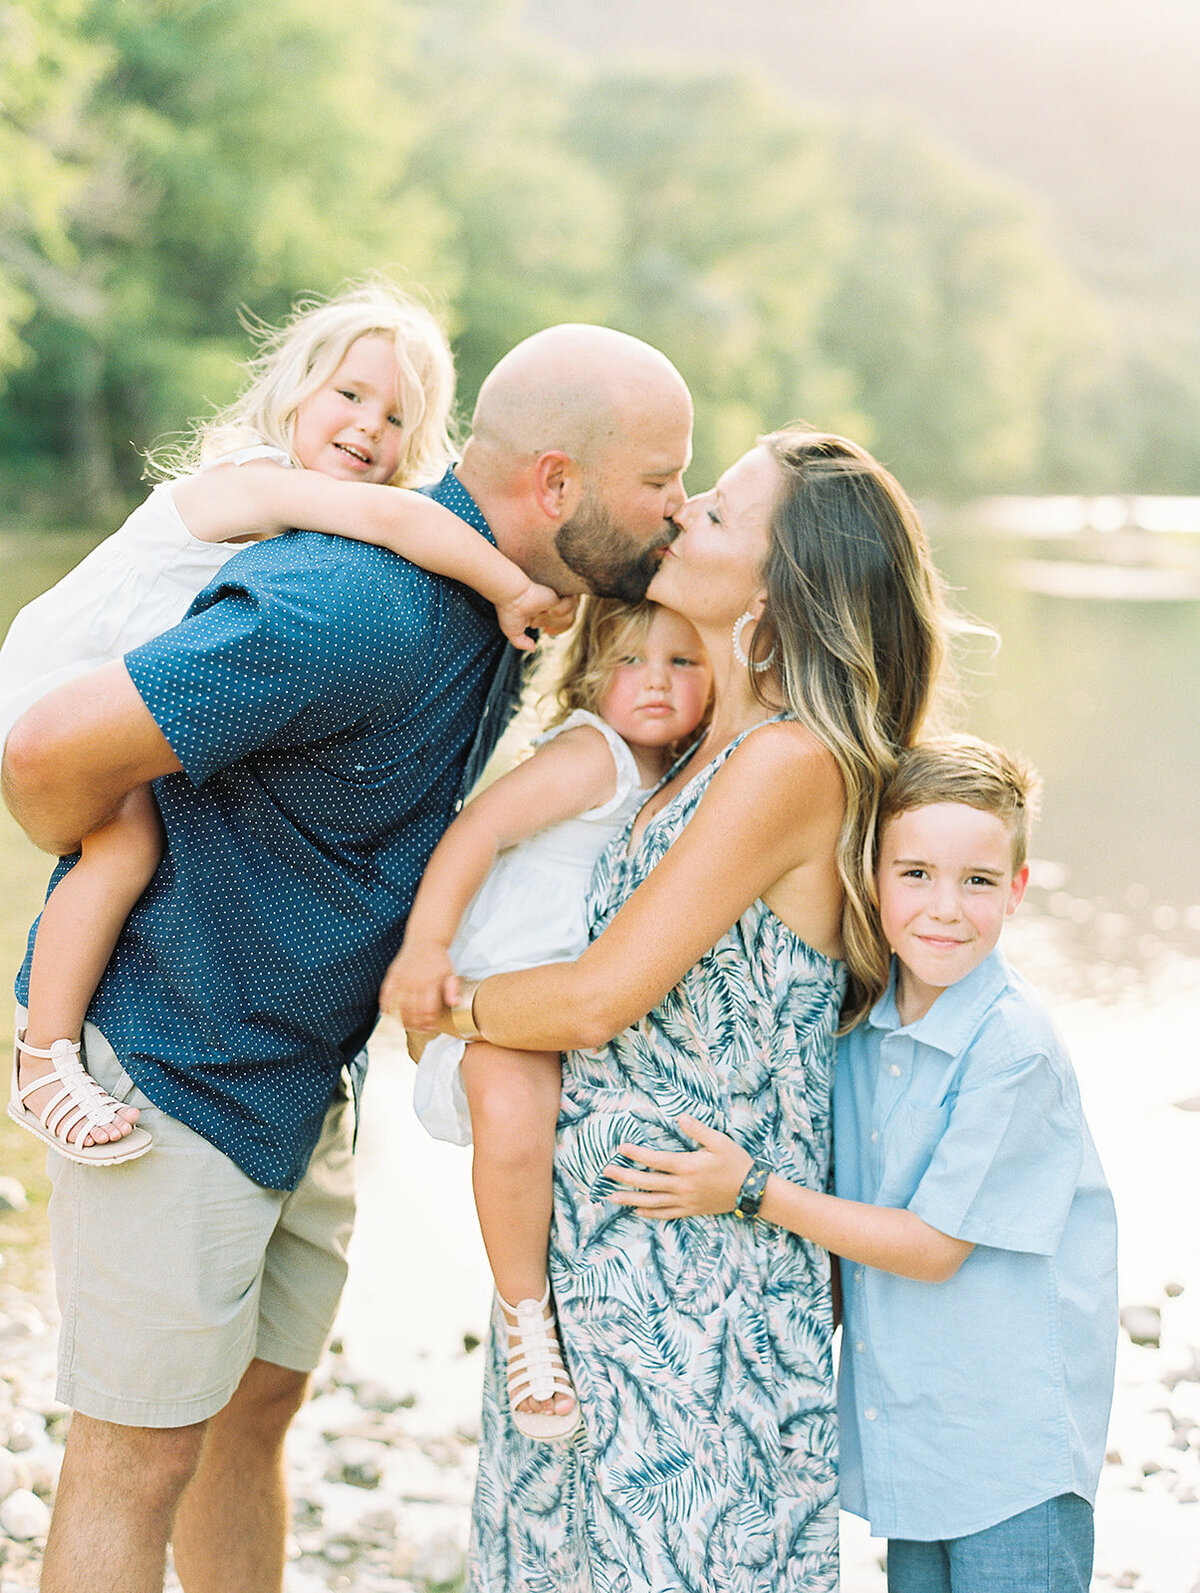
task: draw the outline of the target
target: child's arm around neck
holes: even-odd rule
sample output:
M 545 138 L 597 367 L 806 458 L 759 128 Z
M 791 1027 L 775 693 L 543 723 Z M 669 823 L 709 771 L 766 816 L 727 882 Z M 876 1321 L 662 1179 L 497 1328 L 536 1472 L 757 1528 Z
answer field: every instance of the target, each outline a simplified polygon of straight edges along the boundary
M 172 483 L 171 492 L 177 510 L 191 535 L 202 541 L 223 542 L 254 536 L 270 536 L 294 529 L 329 533 L 380 546 L 435 574 L 462 582 L 496 606 L 501 627 L 511 643 L 526 651 L 535 644 L 524 632 L 535 625 L 554 633 L 571 620 L 573 600 L 564 604 L 552 591 L 531 581 L 518 566 L 458 515 L 422 493 L 389 486 L 334 479 L 315 470 L 289 469 L 263 459 L 236 465 L 217 465 Z

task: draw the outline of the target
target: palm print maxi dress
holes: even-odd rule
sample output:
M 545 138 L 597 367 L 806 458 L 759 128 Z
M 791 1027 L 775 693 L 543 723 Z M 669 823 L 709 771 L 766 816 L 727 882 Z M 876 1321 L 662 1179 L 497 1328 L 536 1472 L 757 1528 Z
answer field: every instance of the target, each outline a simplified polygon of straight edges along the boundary
M 843 990 L 843 966 L 815 953 L 757 901 L 648 1016 L 601 1048 L 567 1054 L 558 1131 L 550 1268 L 564 1350 L 580 1399 L 585 1431 L 568 1444 L 528 1440 L 512 1425 L 506 1396 L 502 1325 L 495 1315 L 489 1348 L 467 1588 L 477 1593 L 820 1593 L 837 1588 L 836 1421 L 831 1359 L 832 1318 L 827 1257 L 817 1247 L 761 1222 L 724 1215 L 653 1224 L 604 1199 L 614 1186 L 601 1175 L 620 1141 L 691 1150 L 673 1126 L 683 1112 L 728 1132 L 790 1180 L 823 1189 L 828 1164 L 833 1037 Z M 597 865 L 590 905 L 594 935 L 657 862 L 687 821 L 731 746 L 653 817 L 634 856 L 625 858 L 620 835 Z

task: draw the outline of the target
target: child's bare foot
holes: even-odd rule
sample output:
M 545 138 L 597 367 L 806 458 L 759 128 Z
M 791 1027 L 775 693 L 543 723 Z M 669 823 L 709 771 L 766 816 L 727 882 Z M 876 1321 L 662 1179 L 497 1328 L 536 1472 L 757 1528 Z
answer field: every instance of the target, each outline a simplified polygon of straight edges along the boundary
M 507 1330 L 508 1395 L 514 1423 L 525 1436 L 542 1439 L 566 1438 L 575 1432 L 581 1420 L 577 1397 L 563 1361 L 554 1314 L 550 1307 L 548 1282 L 540 1300 L 524 1299 L 515 1306 L 500 1298 Z
M 73 1159 L 101 1163 L 131 1159 L 149 1148 L 151 1136 L 135 1127 L 140 1109 L 121 1105 L 87 1073 L 79 1059 L 80 1044 L 66 1039 L 54 1041 L 49 1048 L 34 1047 L 22 1037 L 17 1038 L 13 1088 L 8 1109 L 10 1117 L 55 1149 Z

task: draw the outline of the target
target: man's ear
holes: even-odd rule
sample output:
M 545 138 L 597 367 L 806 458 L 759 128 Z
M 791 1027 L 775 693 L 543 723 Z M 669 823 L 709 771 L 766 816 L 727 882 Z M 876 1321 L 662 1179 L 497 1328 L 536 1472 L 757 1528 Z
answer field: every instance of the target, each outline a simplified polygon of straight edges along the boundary
M 560 521 L 567 519 L 574 513 L 582 496 L 582 486 L 579 468 L 571 456 L 561 450 L 550 450 L 540 455 L 535 462 L 533 474 L 533 490 L 539 509 L 549 518 Z

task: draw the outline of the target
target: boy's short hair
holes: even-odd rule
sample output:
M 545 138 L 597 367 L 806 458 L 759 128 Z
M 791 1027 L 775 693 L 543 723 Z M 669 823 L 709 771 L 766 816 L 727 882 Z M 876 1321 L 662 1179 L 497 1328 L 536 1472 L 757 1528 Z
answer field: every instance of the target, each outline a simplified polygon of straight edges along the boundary
M 1008 826 L 1013 840 L 1014 872 L 1026 862 L 1032 821 L 1037 812 L 1043 782 L 1031 763 L 973 736 L 962 734 L 932 739 L 902 751 L 880 801 L 877 834 L 888 820 L 917 808 L 942 803 L 959 803 L 996 816 Z

